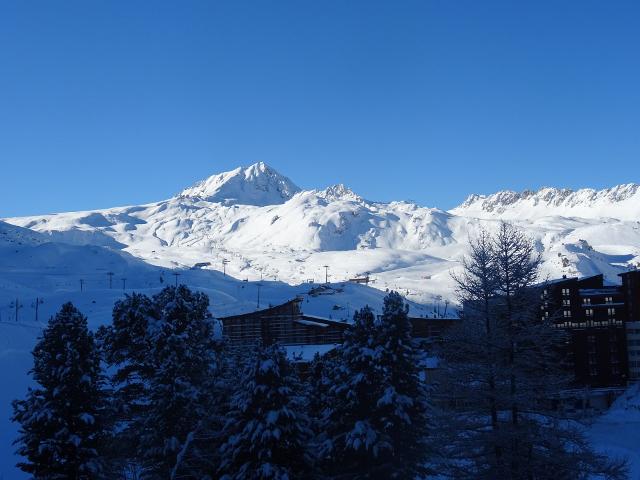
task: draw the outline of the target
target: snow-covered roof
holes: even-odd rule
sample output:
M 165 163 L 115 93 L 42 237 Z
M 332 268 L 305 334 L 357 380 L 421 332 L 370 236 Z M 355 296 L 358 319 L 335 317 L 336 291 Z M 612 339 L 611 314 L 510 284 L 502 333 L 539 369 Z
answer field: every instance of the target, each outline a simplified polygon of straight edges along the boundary
M 550 279 L 543 282 L 538 285 L 542 286 L 551 285 L 569 281 L 572 280 L 578 280 L 578 277 L 561 277 L 563 278 Z
M 319 327 L 323 328 L 327 328 L 329 326 L 328 323 L 315 322 L 310 320 L 300 319 L 296 319 L 298 320 L 294 320 L 295 322 L 303 325 Z

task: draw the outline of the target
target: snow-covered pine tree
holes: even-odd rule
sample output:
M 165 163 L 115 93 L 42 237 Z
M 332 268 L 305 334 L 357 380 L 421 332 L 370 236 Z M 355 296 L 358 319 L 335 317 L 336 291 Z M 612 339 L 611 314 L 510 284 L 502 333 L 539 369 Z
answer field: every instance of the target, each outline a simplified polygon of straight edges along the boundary
M 330 360 L 323 358 L 316 352 L 309 368 L 306 384 L 307 384 L 307 411 L 314 425 L 314 430 L 318 430 L 323 413 L 327 405 L 327 394 L 330 387 L 329 380 L 327 376 L 327 372 L 330 368 Z
M 458 297 L 463 308 L 461 324 L 447 333 L 440 346 L 442 377 L 439 389 L 442 399 L 448 399 L 449 408 L 444 410 L 434 443 L 442 446 L 442 473 L 454 478 L 495 479 L 586 479 L 594 475 L 614 479 L 625 478 L 625 462 L 611 461 L 592 450 L 578 426 L 566 419 L 560 418 L 551 401 L 569 383 L 560 353 L 563 334 L 539 314 L 539 290 L 535 287 L 538 276 L 539 258 L 533 242 L 513 226 L 503 223 L 495 236 L 483 231 L 473 242 L 461 275 L 455 277 Z
M 217 418 L 216 388 L 219 381 L 218 368 L 218 353 L 222 344 L 214 339 L 214 323 L 208 311 L 208 298 L 205 294 L 191 291 L 185 285 L 168 287 L 152 298 L 160 317 L 159 321 L 149 326 L 149 335 L 153 346 L 149 354 L 153 369 L 148 382 L 147 406 L 139 427 L 140 439 L 138 447 L 138 457 L 142 462 L 144 469 L 141 477 L 146 479 L 205 478 L 205 471 L 211 469 L 212 456 L 208 446 Z
M 144 416 L 147 404 L 148 390 L 148 383 L 154 370 L 151 353 L 154 347 L 149 330 L 149 325 L 154 325 L 159 321 L 160 313 L 150 298 L 142 294 L 132 293 L 114 304 L 111 325 L 100 327 L 96 335 L 104 361 L 109 369 L 113 371 L 110 379 L 111 385 L 109 406 L 111 413 L 112 432 L 105 454 L 111 474 L 128 478 L 128 472 L 135 471 L 140 462 L 136 455 L 139 433 L 139 426 Z
M 392 292 L 385 297 L 383 313 L 378 321 L 368 306 L 355 313 L 353 328 L 348 331 L 330 374 L 331 382 L 321 432 L 323 469 L 329 478 L 371 479 L 386 478 L 412 478 L 426 473 L 428 422 L 428 393 L 420 375 L 423 353 L 411 337 L 411 326 L 408 316 L 408 307 L 398 293 Z
M 355 434 L 366 429 L 373 430 L 373 418 L 377 394 L 377 380 L 381 375 L 377 372 L 376 355 L 376 334 L 374 326 L 375 316 L 369 307 L 365 307 L 355 312 L 352 327 L 346 330 L 344 342 L 337 352 L 337 357 L 327 370 L 329 388 L 326 394 L 326 405 L 321 418 L 317 442 L 320 446 L 320 466 L 327 478 L 366 478 L 366 470 L 370 461 L 374 461 L 379 450 L 377 432 L 373 431 L 363 442 L 355 438 Z
M 115 369 L 111 379 L 113 385 L 112 404 L 116 423 L 108 452 L 111 470 L 127 478 L 128 472 L 134 472 L 142 478 L 175 478 L 186 476 L 198 477 L 215 462 L 209 443 L 220 428 L 220 399 L 224 389 L 219 367 L 221 343 L 214 339 L 212 320 L 208 311 L 208 299 L 205 294 L 192 292 L 185 286 L 167 288 L 152 298 L 137 293 L 129 296 L 114 305 L 112 325 L 100 329 L 99 336 L 106 364 Z
M 218 473 L 226 480 L 291 480 L 304 477 L 311 463 L 307 448 L 312 435 L 309 419 L 304 411 L 304 403 L 301 397 L 301 387 L 292 366 L 286 357 L 284 351 L 277 346 L 257 347 L 256 355 L 248 360 L 243 380 L 237 386 L 231 401 L 231 406 L 223 433 L 225 440 L 221 447 L 221 464 Z
M 20 424 L 20 433 L 15 443 L 18 447 L 18 451 L 26 460 L 18 464 L 19 468 L 31 474 L 34 479 L 100 479 L 101 465 L 99 450 L 103 433 L 102 421 L 103 395 L 99 356 L 91 333 L 88 329 L 86 318 L 70 303 L 66 303 L 50 321 L 33 351 L 34 365 L 31 373 L 38 386 L 29 390 L 25 399 L 13 401 L 14 414 L 12 419 Z
M 425 353 L 411 336 L 412 326 L 408 316 L 409 308 L 401 295 L 395 291 L 385 297 L 382 315 L 377 323 L 377 334 L 383 377 L 380 386 L 382 393 L 376 404 L 381 425 L 390 442 L 391 450 L 380 458 L 386 462 L 386 467 L 381 461 L 381 468 L 389 473 L 388 478 L 412 478 L 426 473 L 425 464 L 428 454 L 428 442 L 429 407 L 427 387 L 421 374 L 424 363 Z

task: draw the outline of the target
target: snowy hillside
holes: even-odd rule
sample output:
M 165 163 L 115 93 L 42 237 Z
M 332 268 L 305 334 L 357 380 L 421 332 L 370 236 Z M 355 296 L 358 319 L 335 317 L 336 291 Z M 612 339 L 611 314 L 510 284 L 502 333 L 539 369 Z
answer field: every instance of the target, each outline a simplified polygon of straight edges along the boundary
M 121 250 L 95 245 L 76 245 L 52 241 L 48 236 L 30 230 L 0 222 L 0 384 L 4 386 L 0 391 L 0 478 L 5 480 L 27 478 L 14 467 L 17 460 L 11 443 L 16 438 L 17 426 L 9 421 L 12 400 L 23 396 L 31 380 L 27 373 L 32 365 L 31 352 L 47 320 L 67 301 L 71 301 L 88 317 L 90 328 L 95 328 L 110 321 L 114 302 L 132 291 L 153 294 L 176 280 L 175 272 L 180 282 L 208 294 L 211 302 L 210 310 L 215 317 L 247 312 L 283 302 L 300 295 L 303 299 L 302 308 L 305 313 L 347 321 L 356 309 L 369 305 L 380 312 L 384 292 L 361 285 L 335 283 L 318 294 L 309 292 L 319 285 L 303 284 L 295 286 L 273 281 L 245 282 L 216 271 L 198 270 L 170 270 L 149 264 Z M 432 312 L 421 306 L 413 304 L 411 308 L 414 315 L 426 315 Z
M 19 227 L 4 222 L 0 222 L 0 248 L 7 248 L 16 247 L 22 245 L 27 245 L 34 246 L 49 241 L 46 235 L 43 235 L 32 230 Z
M 7 219 L 11 223 L 48 235 L 54 240 L 79 245 L 101 245 L 122 250 L 149 263 L 168 268 L 188 268 L 197 263 L 210 263 L 204 268 L 222 270 L 224 260 L 228 272 L 236 278 L 253 280 L 265 277 L 294 284 L 311 280 L 324 280 L 326 264 L 330 280 L 341 281 L 370 272 L 374 287 L 398 289 L 420 303 L 434 303 L 439 296 L 451 296 L 450 271 L 456 268 L 469 238 L 481 227 L 494 229 L 500 219 L 510 220 L 527 230 L 536 240 L 545 259 L 544 274 L 551 276 L 604 273 L 609 281 L 616 281 L 616 274 L 640 262 L 640 187 L 634 183 L 600 191 L 544 189 L 537 192 L 502 192 L 487 196 L 472 196 L 460 206 L 448 212 L 405 202 L 381 203 L 365 199 L 341 184 L 318 190 L 301 190 L 290 180 L 262 162 L 248 167 L 214 175 L 168 200 L 138 206 Z

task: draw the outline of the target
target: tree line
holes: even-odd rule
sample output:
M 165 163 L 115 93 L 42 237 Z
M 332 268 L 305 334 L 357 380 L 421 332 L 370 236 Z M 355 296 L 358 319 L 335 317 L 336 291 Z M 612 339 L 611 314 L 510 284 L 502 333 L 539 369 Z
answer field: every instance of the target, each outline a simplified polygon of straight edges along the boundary
M 496 236 L 483 233 L 473 243 L 461 276 L 456 277 L 459 299 L 465 306 L 463 319 L 430 354 L 438 356 L 444 374 L 439 382 L 428 382 L 424 375 L 425 349 L 412 338 L 407 304 L 396 291 L 386 295 L 381 316 L 366 307 L 356 312 L 343 344 L 324 357 L 315 357 L 303 379 L 279 345 L 257 345 L 252 348 L 233 348 L 214 335 L 215 323 L 208 311 L 209 297 L 184 286 L 167 287 L 155 296 L 132 293 L 114 305 L 111 324 L 91 333 L 85 316 L 69 302 L 51 319 L 33 351 L 35 384 L 22 400 L 15 400 L 13 418 L 20 426 L 16 452 L 23 458 L 17 466 L 35 479 L 280 479 L 392 479 L 437 478 L 584 479 L 595 473 L 610 479 L 625 478 L 625 462 L 609 460 L 591 449 L 578 427 L 558 416 L 549 401 L 562 385 L 563 376 L 556 372 L 556 338 L 534 313 L 537 306 L 528 297 L 539 263 L 532 242 L 507 224 Z

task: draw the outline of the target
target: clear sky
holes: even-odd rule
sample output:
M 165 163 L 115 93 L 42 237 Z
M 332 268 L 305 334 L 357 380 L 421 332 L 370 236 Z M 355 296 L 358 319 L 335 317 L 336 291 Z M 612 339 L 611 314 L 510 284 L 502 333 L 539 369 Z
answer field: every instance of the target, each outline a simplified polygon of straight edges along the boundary
M 0 217 L 143 203 L 167 198 L 197 180 L 240 165 L 265 161 L 305 189 L 343 182 L 363 196 L 376 200 L 411 199 L 425 205 L 450 209 L 470 194 L 545 186 L 598 188 L 640 180 L 640 4 L 637 0 L 463 1 L 453 0 L 385 1 L 304 0 L 286 1 L 54 1 L 8 0 L 0 3 Z

